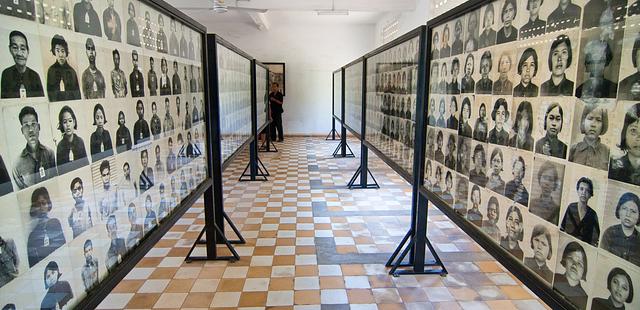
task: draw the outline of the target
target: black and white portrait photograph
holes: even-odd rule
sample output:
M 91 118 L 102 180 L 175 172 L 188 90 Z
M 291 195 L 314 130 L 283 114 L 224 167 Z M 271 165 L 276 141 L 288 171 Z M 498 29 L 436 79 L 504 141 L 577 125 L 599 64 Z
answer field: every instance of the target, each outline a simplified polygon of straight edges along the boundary
M 123 27 L 121 20 L 123 11 L 122 0 L 107 0 L 107 6 L 102 13 L 103 30 L 106 38 L 111 41 L 121 42 L 121 39 Z
M 35 16 L 38 23 L 45 25 L 73 31 L 72 24 L 73 26 L 73 15 L 72 10 L 76 1 L 72 0 L 42 0 L 40 5 L 35 6 L 36 11 L 36 15 L 32 16 L 31 21 Z M 24 2 L 25 6 L 28 2 Z
M 467 178 L 459 174 L 456 176 L 455 187 L 455 200 L 453 206 L 454 211 L 463 217 L 466 217 L 466 213 L 468 201 L 469 182 Z
M 75 3 L 73 10 L 73 22 L 75 31 L 81 33 L 101 37 L 102 33 L 101 23 L 96 10 L 94 4 L 100 1 L 86 0 L 80 0 Z
M 533 108 L 532 106 L 537 104 L 538 100 L 521 100 L 517 99 L 513 100 L 512 111 L 511 118 L 512 116 L 512 130 L 508 145 L 522 150 L 533 151 L 534 141 L 532 134 L 534 125 L 535 125 L 533 117 Z
M 537 122 L 536 129 L 536 135 L 537 139 L 535 143 L 535 153 L 563 159 L 567 158 L 568 146 L 568 141 L 570 141 L 571 121 L 571 116 L 573 112 L 573 104 L 576 99 L 568 98 L 566 99 L 559 98 L 549 101 L 543 101 L 538 105 L 537 116 L 535 118 Z
M 483 187 L 487 184 L 488 179 L 486 171 L 487 163 L 487 151 L 488 145 L 485 143 L 474 141 L 473 140 L 472 144 L 471 160 L 471 164 L 469 174 L 469 180 L 473 183 Z
M 138 18 L 138 14 L 140 14 L 140 7 L 138 1 L 124 0 L 127 10 L 128 15 L 126 25 L 126 43 L 140 48 L 141 44 L 140 33 L 138 23 L 136 20 Z
M 620 64 L 620 76 L 622 79 L 619 84 L 618 95 L 618 99 L 623 100 L 640 100 L 640 32 L 634 31 L 627 31 L 625 34 Z
M 488 134 L 488 143 L 507 146 L 509 142 L 509 134 L 511 125 L 510 122 L 510 113 L 509 109 L 511 105 L 512 98 L 510 96 L 504 97 L 493 96 L 493 102 L 491 112 L 491 122 L 488 124 L 491 128 Z
M 542 79 L 545 80 L 540 87 L 540 96 L 572 96 L 575 82 L 575 76 L 578 65 L 579 58 L 578 47 L 579 37 L 577 31 L 568 31 L 560 35 L 551 34 L 544 38 L 552 39 L 550 44 L 547 43 L 549 47 L 544 49 L 544 53 L 539 56 L 544 59 L 546 55 L 547 65 L 539 67 L 545 69 Z
M 44 309 L 69 309 L 68 303 L 74 298 L 74 295 L 71 286 L 67 280 L 68 280 L 72 277 L 66 273 L 64 278 L 57 262 L 52 260 L 48 262 L 43 272 L 44 288 L 47 290 L 39 308 Z
M 521 207 L 514 205 L 505 205 L 500 212 L 504 218 L 504 227 L 499 242 L 501 247 L 503 248 L 513 256 L 519 260 L 523 260 L 524 254 L 522 247 L 525 245 L 524 240 L 525 228 L 528 223 L 525 223 L 525 219 L 526 213 L 522 212 Z
M 479 16 L 480 10 L 474 10 L 466 15 L 467 26 L 467 30 L 465 34 L 464 52 L 469 53 L 478 50 L 478 34 L 480 23 Z
M 595 274 L 594 270 L 598 270 L 596 260 L 597 256 L 595 250 L 570 236 L 560 233 L 559 243 L 556 268 L 553 281 L 553 288 L 564 296 L 578 309 L 586 309 L 591 290 L 591 281 Z
M 609 168 L 609 178 L 615 180 L 635 185 L 640 185 L 640 164 L 638 164 L 640 157 L 640 117 L 640 103 L 630 102 L 618 102 L 614 111 L 611 116 L 614 123 L 618 124 L 616 130 L 613 134 L 613 142 L 610 148 L 611 154 Z
M 553 3 L 554 7 L 547 19 L 546 32 L 550 33 L 567 29 L 574 28 L 579 26 L 582 14 L 582 9 L 581 5 L 585 2 L 581 0 L 560 0 L 556 3 Z
M 604 222 L 602 235 L 600 243 L 601 248 L 637 266 L 640 266 L 640 232 L 638 228 L 640 223 L 640 201 L 636 186 L 610 181 L 608 185 L 607 196 L 606 202 L 604 208 Z
M 556 266 L 556 260 L 558 248 L 558 231 L 556 227 L 538 219 L 530 216 L 527 224 L 528 229 L 525 230 L 524 243 L 523 249 L 524 255 L 524 265 L 548 283 L 551 284 Z
M 531 186 L 531 179 L 533 168 L 533 155 L 515 151 L 517 152 L 512 152 L 510 161 L 505 166 L 506 174 L 508 177 L 506 178 L 505 191 L 504 196 L 526 207 L 529 205 L 529 201 Z M 505 150 L 505 153 L 510 151 Z
M 615 145 L 613 138 L 612 131 L 609 131 L 609 115 L 613 107 L 609 104 L 589 104 L 577 99 L 574 109 L 574 122 L 572 134 L 572 144 L 569 149 L 568 160 L 575 163 L 606 171 L 608 169 L 610 152 L 609 145 Z
M 106 125 L 109 121 L 103 105 L 99 104 L 94 105 L 92 117 L 95 128 L 90 137 L 90 151 L 92 159 L 92 162 L 96 162 L 114 154 L 111 133 L 107 130 Z
M 473 133 L 471 127 L 473 123 L 471 116 L 472 116 L 472 102 L 474 102 L 474 96 L 462 96 L 461 104 L 460 109 L 460 117 L 459 122 L 458 135 L 471 138 Z
M 462 16 L 453 22 L 453 33 L 452 40 L 453 40 L 451 48 L 451 56 L 458 55 L 462 54 L 464 47 L 463 42 L 464 38 L 464 32 L 466 31 L 466 27 L 463 25 L 466 21 Z
M 513 97 L 537 97 L 539 90 L 539 83 L 536 77 L 538 72 L 539 65 L 540 63 L 537 50 L 529 46 L 520 53 L 516 69 L 521 81 L 513 88 Z M 537 2 L 540 0 L 531 0 L 531 1 Z
M 485 201 L 483 201 L 484 217 L 483 217 L 481 229 L 495 242 L 499 242 L 501 235 L 501 230 L 499 226 L 500 218 L 501 217 L 500 210 L 501 206 L 509 203 L 498 195 L 491 193 Z
M 478 48 L 480 49 L 488 47 L 494 45 L 496 42 L 496 32 L 494 28 L 497 23 L 496 14 L 496 6 L 500 3 L 496 2 L 491 2 L 486 5 L 481 9 L 480 14 L 480 21 L 478 24 L 479 28 L 481 31 L 478 40 Z
M 564 175 L 565 169 L 565 165 L 540 157 L 535 157 L 534 164 L 531 200 L 530 199 L 529 211 L 541 218 L 555 225 L 558 225 L 560 209 L 560 204 L 562 200 Z
M 473 132 L 473 139 L 477 141 L 483 142 L 487 142 L 487 137 L 489 130 L 489 121 L 491 109 L 493 105 L 492 98 L 491 96 L 476 96 L 474 104 L 472 106 Z
M 484 217 L 480 209 L 483 201 L 483 197 L 488 200 L 488 193 L 484 191 L 481 187 L 476 184 L 470 184 L 470 189 L 468 201 L 468 206 L 466 214 L 466 220 L 478 227 L 482 226 L 483 219 Z
M 472 140 L 466 137 L 458 136 L 458 142 L 456 160 L 456 170 L 463 175 L 467 176 L 469 175 L 471 154 L 472 152 L 471 143 L 472 145 Z
M 502 6 L 499 10 L 500 23 L 499 24 L 499 29 L 496 36 L 496 44 L 500 44 L 509 42 L 517 40 L 518 34 L 518 28 L 514 24 L 518 11 L 518 6 L 516 0 L 505 0 L 502 4 Z
M 498 74 L 497 79 L 493 82 L 492 91 L 494 95 L 508 96 L 512 95 L 513 90 L 514 70 L 517 64 L 514 61 L 515 53 L 505 50 L 499 53 L 501 54 L 496 54 L 497 58 L 497 70 Z
M 504 195 L 507 175 L 505 171 L 505 164 L 510 163 L 510 152 L 508 152 L 508 149 L 497 146 L 492 145 L 488 147 L 488 163 L 487 174 L 488 180 L 486 184 L 486 188 L 494 192 L 499 194 Z
M 588 100 L 596 98 L 616 98 L 621 59 L 622 43 L 623 33 L 622 29 L 616 29 L 612 20 L 601 19 L 599 28 L 583 31 L 581 36 L 580 55 L 578 63 L 575 96 L 584 100 Z M 600 1 L 602 0 L 592 0 L 589 2 Z
M 624 24 L 627 11 L 627 0 L 608 1 L 602 0 L 586 0 L 584 6 L 584 11 L 589 13 L 584 15 L 582 22 L 582 29 L 588 29 L 597 27 L 602 28 L 604 23 L 613 23 L 625 25 Z
M 475 94 L 491 94 L 493 87 L 492 75 L 493 63 L 493 56 L 491 50 L 484 50 L 481 55 L 479 63 L 479 69 L 480 77 L 476 83 L 475 88 Z
M 57 131 L 58 134 L 53 136 L 56 143 L 56 161 L 58 172 L 61 175 L 89 164 L 88 155 L 86 149 L 85 137 L 81 137 L 91 129 L 86 127 L 87 121 L 91 119 L 85 112 L 87 110 L 75 102 L 73 102 L 68 105 L 59 105 L 61 104 L 49 105 L 53 112 L 49 114 L 49 122 L 55 126 L 52 130 Z M 54 111 L 59 108 L 58 113 Z M 80 125 L 80 130 L 77 129 Z
M 474 93 L 475 89 L 475 81 L 473 77 L 475 70 L 475 58 L 474 53 L 470 52 L 464 58 L 464 66 L 462 69 L 462 73 L 463 75 L 460 82 L 460 89 L 461 93 Z
M 614 256 L 609 255 L 605 253 L 599 253 L 598 258 L 598 266 L 603 266 L 597 269 L 594 281 L 594 285 L 591 302 L 591 309 L 598 310 L 621 309 L 634 309 L 640 306 L 640 301 L 637 296 L 638 280 L 640 276 L 636 268 L 622 260 Z
M 594 247 L 598 246 L 602 229 L 603 209 L 607 190 L 606 173 L 602 171 L 571 165 L 566 171 L 564 180 L 565 190 L 560 215 L 560 230 Z
M 521 9 L 525 9 L 528 12 L 520 15 L 526 15 L 527 21 L 520 29 L 519 34 L 519 39 L 523 40 L 531 38 L 545 34 L 546 25 L 546 21 L 541 16 L 541 7 L 545 2 L 542 0 L 525 0 L 526 6 Z
M 145 97 L 145 89 L 144 76 L 142 72 L 142 57 L 135 48 L 131 53 L 131 58 L 132 70 L 129 76 L 129 82 L 131 89 L 131 97 Z
M 41 53 L 43 60 L 43 66 L 47 67 L 46 82 L 46 90 L 50 102 L 73 100 L 77 100 L 81 98 L 80 86 L 78 75 L 77 58 L 84 53 L 79 44 L 70 41 L 71 37 L 68 34 L 66 39 L 62 34 L 54 33 L 50 38 L 46 34 L 41 37 L 43 46 L 48 46 L 50 53 Z
M 86 40 L 84 45 L 86 57 L 78 57 L 79 65 L 85 67 L 81 76 L 82 93 L 84 99 L 96 99 L 105 98 L 106 86 L 106 80 L 100 68 L 106 68 L 108 58 L 108 51 L 105 49 L 97 47 L 93 39 L 89 37 Z M 100 66 L 98 66 L 98 60 L 100 60 Z M 86 67 L 83 66 L 87 63 Z
M 32 24 L 20 21 L 16 21 L 16 25 L 22 26 L 16 29 L 7 29 L 6 33 L 0 39 L 7 44 L 7 48 L 0 52 L 0 59 L 4 59 L 0 87 L 0 95 L 1 99 L 16 98 L 44 97 L 42 66 L 40 54 L 40 42 L 36 30 Z M 35 51 L 33 55 L 29 54 L 31 50 Z

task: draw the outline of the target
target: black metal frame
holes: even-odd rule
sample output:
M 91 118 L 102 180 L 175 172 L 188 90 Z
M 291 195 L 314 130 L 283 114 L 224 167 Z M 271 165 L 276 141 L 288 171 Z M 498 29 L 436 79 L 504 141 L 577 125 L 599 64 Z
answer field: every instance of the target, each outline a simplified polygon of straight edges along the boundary
M 205 113 L 207 141 L 205 145 L 207 153 L 207 178 L 199 184 L 197 188 L 181 201 L 174 211 L 162 220 L 159 225 L 146 235 L 135 248 L 129 251 L 124 259 L 110 271 L 108 275 L 97 284 L 94 288 L 87 292 L 86 296 L 75 305 L 75 309 L 95 309 L 135 266 L 146 254 L 173 226 L 192 205 L 204 194 L 205 204 L 205 221 L 212 224 L 216 216 L 213 204 L 213 193 L 215 189 L 216 177 L 212 163 L 215 163 L 212 150 L 216 146 L 211 143 L 219 132 L 212 131 L 213 115 L 211 104 L 204 105 Z M 162 0 L 139 0 L 156 10 L 174 18 L 201 34 L 201 53 L 203 64 L 203 70 L 207 70 L 208 54 L 206 32 L 206 27 Z M 214 225 L 208 225 L 205 230 L 214 246 L 207 250 L 207 256 L 217 257 L 215 245 L 216 238 Z M 204 87 L 205 98 L 209 99 L 210 87 Z M 205 85 L 209 85 L 207 73 L 203 76 Z
M 420 189 L 420 193 L 440 210 L 484 249 L 511 272 L 542 300 L 553 309 L 575 309 L 575 307 L 545 282 L 532 272 L 527 270 L 523 263 L 515 258 L 498 244 L 482 233 L 480 229 L 467 221 L 450 207 L 436 194 L 426 189 L 421 182 Z M 462 4 L 451 10 L 433 19 L 426 22 L 426 34 L 427 36 L 426 49 L 427 58 L 425 71 L 426 77 L 425 82 L 429 81 L 430 67 L 430 59 L 432 36 L 431 30 L 445 22 L 452 20 L 494 1 L 495 0 L 472 0 Z M 427 142 L 424 140 L 415 140 L 421 142 L 423 150 Z M 426 163 L 424 151 L 422 157 L 422 166 Z M 422 126 L 423 138 L 426 131 L 426 126 Z M 426 111 L 423 118 L 427 118 Z
M 346 117 L 346 81 L 343 80 L 343 89 L 342 90 L 344 99 L 342 104 L 343 108 L 342 117 L 343 118 L 342 125 L 350 132 L 359 140 L 363 139 L 362 138 L 361 131 L 362 128 L 360 128 L 360 133 L 353 129 L 351 125 L 347 124 Z M 359 62 L 362 67 L 365 63 L 364 57 L 359 57 L 351 62 L 344 66 L 343 67 L 343 79 L 346 77 L 346 72 L 348 68 L 358 65 Z M 364 73 L 365 69 L 363 68 L 362 72 Z M 364 104 L 364 101 L 361 103 Z
M 341 73 L 341 87 L 340 85 L 341 93 L 341 116 L 342 120 L 336 118 L 334 114 L 334 118 L 340 122 L 341 129 L 340 138 L 340 142 L 332 154 L 333 158 L 340 157 L 344 158 L 349 157 L 355 157 L 354 153 L 348 145 L 347 140 L 347 130 L 345 126 L 344 118 L 345 110 L 345 94 L 344 90 L 345 82 L 345 72 L 344 67 L 339 70 Z M 334 71 L 335 74 L 338 70 Z M 347 154 L 347 150 L 349 151 Z
M 272 65 L 282 65 L 283 71 L 282 92 L 283 96 L 286 96 L 286 66 L 284 62 L 263 62 L 261 63 L 265 66 Z M 269 88 L 270 87 L 269 82 L 269 77 L 267 77 L 268 83 L 267 83 Z

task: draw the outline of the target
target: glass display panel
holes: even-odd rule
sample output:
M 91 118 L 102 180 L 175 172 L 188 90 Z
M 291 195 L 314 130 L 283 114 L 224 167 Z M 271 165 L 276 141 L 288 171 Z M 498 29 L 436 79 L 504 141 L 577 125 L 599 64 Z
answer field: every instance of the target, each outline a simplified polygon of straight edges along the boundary
M 268 70 L 260 66 L 256 65 L 256 97 L 257 125 L 257 130 L 264 126 L 267 122 L 268 118 L 268 110 L 269 106 L 267 84 L 267 78 Z
M 406 171 L 409 175 L 413 175 L 413 164 L 415 123 L 417 91 L 419 38 L 416 37 L 381 52 L 367 59 L 367 77 L 366 92 L 367 96 L 366 113 L 366 140 Z
M 333 114 L 338 120 L 342 120 L 342 106 L 341 108 L 342 100 L 342 75 L 341 70 L 337 70 L 339 71 L 333 73 Z
M 488 2 L 478 9 L 456 17 L 432 28 L 427 128 L 427 146 L 424 183 L 426 188 L 439 196 L 451 208 L 506 250 L 527 269 L 579 309 L 640 308 L 640 298 L 632 298 L 640 284 L 640 198 L 640 134 L 640 62 L 640 13 L 638 2 L 616 1 L 508 1 Z
M 251 61 L 221 44 L 217 43 L 219 99 L 220 117 L 222 159 L 222 163 L 241 147 L 251 136 Z
M 361 134 L 362 109 L 362 86 L 363 62 L 358 62 L 346 68 L 345 69 L 345 124 L 354 131 L 359 134 Z
M 0 51 L 0 111 L 0 207 L 0 306 L 18 309 L 71 309 L 104 279 L 151 232 L 162 223 L 206 177 L 204 99 L 203 86 L 202 34 L 140 1 L 5 1 L 0 8 L 0 38 L 6 45 Z

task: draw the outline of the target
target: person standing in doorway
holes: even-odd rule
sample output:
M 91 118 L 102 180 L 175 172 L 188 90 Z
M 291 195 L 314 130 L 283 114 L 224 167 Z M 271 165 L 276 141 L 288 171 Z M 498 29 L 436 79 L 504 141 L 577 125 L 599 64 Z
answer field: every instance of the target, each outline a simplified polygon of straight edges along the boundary
M 274 82 L 271 86 L 271 90 L 269 94 L 269 98 L 271 113 L 271 117 L 274 124 L 271 128 L 271 136 L 272 140 L 276 141 L 276 129 L 278 134 L 278 142 L 282 142 L 283 140 L 282 114 L 284 112 L 283 107 L 283 94 L 279 90 L 279 84 Z

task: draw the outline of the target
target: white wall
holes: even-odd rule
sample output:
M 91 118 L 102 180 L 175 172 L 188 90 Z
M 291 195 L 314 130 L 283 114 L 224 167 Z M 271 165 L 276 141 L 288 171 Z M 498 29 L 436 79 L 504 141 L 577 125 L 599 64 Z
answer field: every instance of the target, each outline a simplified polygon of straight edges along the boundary
M 374 25 L 341 25 L 329 26 L 323 25 L 278 23 L 278 20 L 270 19 L 271 24 L 268 31 L 246 30 L 249 25 L 239 23 L 236 27 L 243 27 L 242 31 L 228 24 L 223 27 L 208 26 L 208 32 L 216 33 L 262 62 L 284 62 L 286 73 L 286 95 L 284 103 L 283 125 L 285 134 L 327 134 L 331 128 L 332 82 L 332 71 L 363 55 L 374 48 Z

